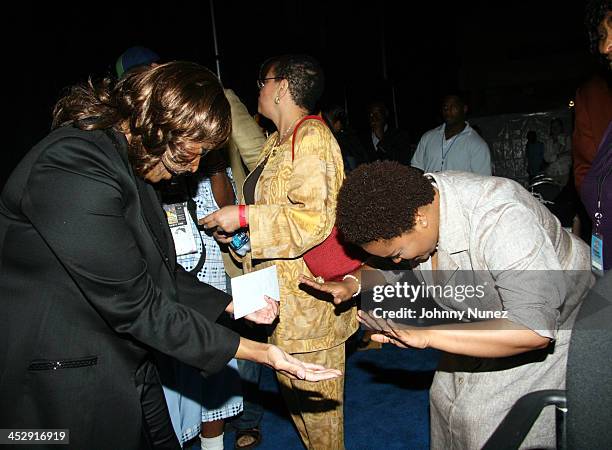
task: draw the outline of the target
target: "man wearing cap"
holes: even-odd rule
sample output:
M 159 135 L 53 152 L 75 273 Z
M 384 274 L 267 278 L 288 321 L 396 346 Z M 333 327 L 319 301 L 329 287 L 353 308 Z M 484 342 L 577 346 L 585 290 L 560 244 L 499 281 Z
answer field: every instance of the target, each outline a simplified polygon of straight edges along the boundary
M 154 66 L 160 59 L 159 55 L 153 51 L 145 47 L 139 46 L 135 46 L 129 48 L 118 57 L 115 66 L 117 77 L 122 78 L 125 73 L 136 67 L 144 65 L 149 65 Z

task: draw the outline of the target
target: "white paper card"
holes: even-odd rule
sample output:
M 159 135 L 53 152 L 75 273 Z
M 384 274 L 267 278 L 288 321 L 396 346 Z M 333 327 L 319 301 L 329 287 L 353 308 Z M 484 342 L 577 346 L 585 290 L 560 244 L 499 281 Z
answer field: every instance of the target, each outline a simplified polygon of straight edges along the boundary
M 276 265 L 267 268 L 237 277 L 231 279 L 232 294 L 234 307 L 234 318 L 238 319 L 246 315 L 261 309 L 267 305 L 264 299 L 266 295 L 271 298 L 278 301 L 280 296 Z

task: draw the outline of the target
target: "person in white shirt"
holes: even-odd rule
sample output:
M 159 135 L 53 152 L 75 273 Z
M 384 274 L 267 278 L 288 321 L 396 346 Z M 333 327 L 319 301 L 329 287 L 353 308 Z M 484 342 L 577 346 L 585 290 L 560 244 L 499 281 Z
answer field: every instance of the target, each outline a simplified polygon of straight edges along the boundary
M 443 124 L 425 133 L 422 137 L 411 161 L 411 165 L 428 173 L 433 173 L 452 170 L 476 173 L 482 175 L 492 175 L 490 152 L 487 144 L 465 119 L 468 107 L 458 95 L 448 95 L 443 99 L 442 108 Z

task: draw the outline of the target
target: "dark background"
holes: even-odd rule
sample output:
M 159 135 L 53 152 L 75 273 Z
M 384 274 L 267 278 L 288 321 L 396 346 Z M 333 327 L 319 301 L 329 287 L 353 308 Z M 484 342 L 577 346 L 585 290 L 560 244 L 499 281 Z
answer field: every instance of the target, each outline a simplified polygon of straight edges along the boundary
M 382 98 L 391 106 L 394 88 L 399 126 L 409 131 L 415 144 L 423 132 L 440 123 L 439 102 L 444 92 L 458 90 L 466 93 L 472 117 L 515 112 L 537 112 L 567 107 L 578 85 L 595 70 L 583 26 L 584 1 L 493 1 L 433 2 L 383 1 L 363 2 L 304 0 L 233 1 L 214 0 L 222 82 L 237 92 L 253 114 L 256 110 L 256 80 L 260 63 L 269 56 L 290 52 L 308 52 L 322 61 L 328 79 L 323 104 L 338 103 L 347 106 L 352 127 L 360 129 L 365 126 L 365 104 L 375 98 Z M 196 61 L 216 71 L 210 5 L 206 0 L 198 2 L 168 2 L 143 4 L 84 3 L 47 5 L 21 4 L 4 14 L 5 73 L 11 81 L 5 81 L 6 115 L 2 182 L 23 154 L 49 130 L 51 108 L 64 87 L 113 70 L 116 58 L 130 45 L 143 45 L 159 53 L 163 60 L 183 59 Z

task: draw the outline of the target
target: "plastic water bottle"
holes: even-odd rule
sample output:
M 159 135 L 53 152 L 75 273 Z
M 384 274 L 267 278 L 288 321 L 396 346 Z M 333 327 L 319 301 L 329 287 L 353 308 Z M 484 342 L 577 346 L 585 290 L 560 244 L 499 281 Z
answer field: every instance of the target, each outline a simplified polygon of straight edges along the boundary
M 244 256 L 251 249 L 250 244 L 250 240 L 247 233 L 245 231 L 241 231 L 233 235 L 231 242 L 229 244 L 232 249 L 240 256 Z

